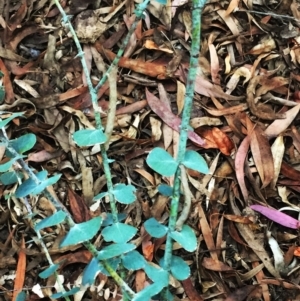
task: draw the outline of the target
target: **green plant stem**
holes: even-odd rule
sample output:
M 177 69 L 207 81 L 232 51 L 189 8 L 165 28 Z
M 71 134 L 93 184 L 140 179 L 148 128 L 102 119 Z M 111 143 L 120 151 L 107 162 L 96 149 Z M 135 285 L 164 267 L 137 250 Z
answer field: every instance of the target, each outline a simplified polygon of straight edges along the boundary
M 111 276 L 115 281 L 129 296 L 133 296 L 135 294 L 126 283 L 113 269 L 107 261 L 101 261 L 102 264 L 110 274 L 112 272 Z M 53 197 L 49 191 L 46 188 L 43 193 L 51 202 L 55 207 L 55 208 L 59 210 L 63 210 L 67 215 L 67 222 L 70 227 L 74 227 L 75 223 L 66 207 Z M 19 159 L 18 162 L 21 166 L 26 172 L 29 177 L 38 184 L 41 182 L 39 180 L 34 173 L 25 162 L 23 159 Z M 39 231 L 36 231 L 38 237 L 43 248 L 50 265 L 54 264 L 43 241 Z M 98 252 L 94 245 L 90 241 L 83 243 L 88 250 L 92 253 L 93 257 L 97 258 Z M 9 141 L 5 138 L 1 136 L 1 140 L 7 144 L 7 148 L 14 157 L 19 155 L 15 149 L 10 145 L 9 146 Z M 27 210 L 32 213 L 30 206 L 26 206 Z
M 103 86 L 107 79 L 112 69 L 117 66 L 121 57 L 125 50 L 125 49 L 129 42 L 132 35 L 136 28 L 138 23 L 142 17 L 144 12 L 147 7 L 150 0 L 145 0 L 145 1 L 138 5 L 136 10 L 135 11 L 136 18 L 128 32 L 121 45 L 118 51 L 116 56 L 112 62 L 110 66 L 100 81 L 95 88 L 97 92 L 102 86 Z
M 119 61 L 139 21 L 142 17 L 145 10 L 150 0 L 146 0 L 137 6 L 137 8 L 135 11 L 136 19 L 132 25 L 128 33 L 123 41 L 121 46 L 115 58 L 106 72 L 96 87 L 93 87 L 89 74 L 86 62 L 83 55 L 83 51 L 75 31 L 68 17 L 65 13 L 58 0 L 54 0 L 62 16 L 63 23 L 68 26 L 73 38 L 78 51 L 78 57 L 80 57 L 83 68 L 84 73 L 85 73 L 93 107 L 95 116 L 96 128 L 103 130 L 100 113 L 101 111 L 98 104 L 97 92 L 103 85 L 106 81 L 112 69 L 117 67 Z M 108 157 L 106 151 L 105 145 L 101 144 L 101 153 L 103 161 L 103 167 L 107 182 L 108 193 L 113 220 L 115 223 L 118 222 L 118 213 L 115 199 L 113 193 L 113 185 L 111 173 L 109 165 Z
M 190 63 L 186 86 L 186 92 L 182 117 L 182 120 L 180 128 L 180 134 L 178 150 L 178 155 L 176 159 L 179 165 L 180 166 L 185 154 L 188 135 L 191 110 L 193 101 L 195 80 L 197 73 L 199 52 L 200 50 L 201 26 L 201 14 L 206 1 L 207 0 L 193 0 L 192 19 L 192 41 L 190 55 Z M 168 231 L 170 233 L 175 230 L 178 213 L 178 209 L 180 193 L 180 176 L 181 172 L 180 167 L 178 168 L 175 175 L 171 204 Z M 173 240 L 169 234 L 167 236 L 165 253 L 164 258 L 164 267 L 169 273 L 172 259 L 172 252 Z

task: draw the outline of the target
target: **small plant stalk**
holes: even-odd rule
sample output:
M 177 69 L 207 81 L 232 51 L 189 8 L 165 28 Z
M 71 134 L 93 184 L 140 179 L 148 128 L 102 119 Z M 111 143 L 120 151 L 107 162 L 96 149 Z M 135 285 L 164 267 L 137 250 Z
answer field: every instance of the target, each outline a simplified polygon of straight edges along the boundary
M 63 22 L 69 29 L 71 33 L 78 51 L 78 57 L 80 57 L 83 68 L 84 73 L 85 73 L 90 94 L 95 116 L 96 128 L 103 130 L 101 119 L 100 110 L 98 103 L 97 91 L 101 88 L 108 78 L 108 76 L 113 69 L 116 68 L 123 53 L 129 41 L 131 36 L 136 28 L 138 23 L 141 19 L 145 10 L 147 7 L 150 0 L 145 0 L 139 5 L 135 11 L 136 19 L 132 25 L 125 38 L 115 58 L 108 69 L 105 73 L 102 78 L 99 82 L 96 87 L 93 87 L 89 74 L 86 62 L 83 55 L 84 54 L 81 46 L 75 31 L 68 17 L 61 6 L 58 0 L 54 0 L 56 5 L 61 13 Z M 101 144 L 101 154 L 103 161 L 103 167 L 107 182 L 108 194 L 113 220 L 115 223 L 118 222 L 116 202 L 113 193 L 113 185 L 111 173 L 109 165 L 109 161 L 106 150 L 105 144 Z
M 197 73 L 199 52 L 200 50 L 201 26 L 201 16 L 203 8 L 207 0 L 193 0 L 192 19 L 192 41 L 190 55 L 190 63 L 186 87 L 186 92 L 183 112 L 182 117 L 182 122 L 180 128 L 180 136 L 178 150 L 178 155 L 176 159 L 180 167 L 180 165 L 184 158 L 188 136 L 190 117 L 193 101 L 195 80 Z M 180 193 L 180 188 L 181 180 L 180 182 L 181 170 L 179 166 L 175 175 L 171 204 L 168 231 L 174 231 L 176 227 L 176 223 L 178 215 L 178 209 Z M 172 257 L 172 250 L 173 242 L 171 236 L 167 234 L 166 246 L 164 258 L 164 267 L 169 273 Z

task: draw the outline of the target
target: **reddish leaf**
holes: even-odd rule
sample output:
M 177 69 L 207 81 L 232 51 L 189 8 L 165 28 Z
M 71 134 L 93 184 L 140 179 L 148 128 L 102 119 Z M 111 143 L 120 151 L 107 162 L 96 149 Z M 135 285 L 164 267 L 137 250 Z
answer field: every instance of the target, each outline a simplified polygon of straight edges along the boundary
M 285 162 L 283 161 L 282 160 L 281 171 L 281 172 L 284 176 L 289 178 L 290 179 L 298 181 L 300 178 L 300 171 L 299 171 L 295 169 L 291 166 Z
M 189 278 L 185 280 L 184 280 L 181 282 L 185 292 L 188 297 L 190 301 L 203 301 L 202 297 L 199 294 L 193 285 L 191 279 Z
M 249 294 L 256 289 L 257 286 L 249 285 L 247 285 L 243 287 L 235 290 L 235 291 L 229 294 L 225 301 L 240 301 L 244 300 L 249 297 Z
M 73 217 L 76 223 L 79 223 L 90 220 L 91 218 L 91 216 L 88 208 L 83 199 L 78 195 L 70 188 L 68 190 L 68 197 L 70 204 L 70 208 L 73 215 Z
M 3 85 L 5 88 L 5 102 L 9 104 L 12 104 L 14 101 L 15 97 L 12 85 L 10 78 L 10 75 L 2 59 L 0 57 L 0 69 L 2 72 L 4 76 L 3 77 Z
M 212 258 L 204 257 L 202 262 L 202 266 L 209 270 L 218 271 L 232 271 L 232 268 L 222 262 L 218 261 L 220 260 L 215 260 Z
M 26 265 L 26 255 L 25 251 L 23 251 L 25 248 L 25 241 L 23 236 L 22 238 L 20 251 L 18 257 L 18 262 L 16 271 L 16 275 L 12 300 L 15 301 L 18 295 L 23 288 L 25 279 Z
M 250 145 L 254 161 L 262 182 L 262 188 L 266 187 L 271 182 L 274 177 L 274 165 L 273 158 L 270 145 L 268 140 L 261 127 L 257 125 L 254 129 L 250 137 Z
M 288 215 L 281 212 L 277 210 L 259 205 L 252 205 L 251 208 L 256 211 L 259 212 L 271 220 L 286 227 L 294 229 L 298 229 L 300 224 L 300 221 L 297 220 L 293 218 Z
M 177 116 L 172 113 L 166 103 L 161 101 L 155 96 L 146 89 L 146 97 L 149 105 L 153 112 L 157 114 L 165 123 L 173 129 L 179 132 L 179 127 L 181 123 L 181 119 Z M 201 146 L 205 145 L 205 141 L 200 138 L 195 132 L 189 130 L 188 135 L 189 139 L 194 142 L 198 145 Z
M 212 128 L 212 133 L 214 140 L 218 147 L 221 152 L 225 155 L 229 156 L 234 149 L 234 145 L 233 143 L 227 135 L 218 128 L 217 127 L 213 127 L 215 128 Z
M 242 142 L 239 147 L 235 157 L 235 168 L 237 180 L 239 185 L 245 201 L 248 200 L 248 190 L 245 184 L 244 166 L 250 143 L 250 138 L 247 136 Z
M 21 6 L 20 4 L 18 11 L 10 18 L 10 19 L 8 23 L 11 31 L 14 31 L 17 27 L 21 25 L 23 19 L 26 15 L 27 11 L 27 2 L 26 0 L 22 0 Z
M 240 223 L 246 224 L 250 224 L 254 223 L 249 219 L 250 218 L 246 216 L 230 215 L 226 215 L 225 213 L 224 217 L 228 220 L 229 220 Z

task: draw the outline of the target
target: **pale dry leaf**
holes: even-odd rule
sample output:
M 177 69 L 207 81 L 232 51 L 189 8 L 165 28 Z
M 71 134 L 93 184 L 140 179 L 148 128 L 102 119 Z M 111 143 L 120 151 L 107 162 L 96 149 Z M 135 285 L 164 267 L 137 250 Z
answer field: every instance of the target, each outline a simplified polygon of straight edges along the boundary
M 231 94 L 234 89 L 235 89 L 240 79 L 240 77 L 245 77 L 245 80 L 243 81 L 243 85 L 250 80 L 251 76 L 251 73 L 249 69 L 245 67 L 241 67 L 236 70 L 235 71 L 226 85 L 227 91 L 226 89 L 226 94 Z
M 271 188 L 275 189 L 278 178 L 280 173 L 281 165 L 283 159 L 285 148 L 285 147 L 282 134 L 281 136 L 280 134 L 275 140 L 271 147 L 272 155 L 273 155 L 274 169 L 274 176 L 271 183 Z
M 163 4 L 161 4 L 157 1 L 155 0 L 150 0 L 150 2 L 147 8 L 148 11 L 154 16 L 162 22 L 162 24 L 169 28 L 171 23 L 172 17 L 172 10 L 173 4 L 172 6 L 171 0 L 167 0 L 167 3 Z
M 158 46 L 154 41 L 150 40 L 146 40 L 143 46 L 144 47 L 147 49 L 154 50 L 156 50 L 164 52 L 171 54 L 173 54 L 173 50 L 170 49 L 166 47 Z
M 172 7 L 171 12 L 172 10 L 172 16 L 174 16 L 176 12 L 176 11 L 178 8 L 179 7 L 187 3 L 188 3 L 189 0 L 173 0 L 172 3 Z
M 151 136 L 153 140 L 154 141 L 158 141 L 160 140 L 162 135 L 161 126 L 162 122 L 157 119 L 151 116 L 150 115 L 151 132 L 152 133 Z
M 84 58 L 86 62 L 87 70 L 89 74 L 90 75 L 92 63 L 92 56 L 91 47 L 89 45 L 85 44 L 84 45 L 83 50 L 84 54 Z M 82 72 L 82 81 L 84 86 L 88 86 L 87 85 L 86 75 L 85 72 Z
M 262 264 L 258 265 L 258 266 L 243 274 L 239 272 L 237 272 L 239 276 L 243 281 L 247 281 L 251 279 L 253 277 L 261 270 L 265 267 L 263 266 L 265 265 Z
M 278 242 L 273 238 L 270 231 L 267 231 L 267 235 L 269 245 L 271 250 L 272 250 L 274 261 L 274 265 L 276 270 L 280 272 L 283 271 L 285 264 L 284 265 L 284 260 L 283 253 L 279 246 Z
M 164 143 L 164 148 L 167 149 L 169 149 L 167 148 L 171 145 L 173 138 L 173 129 L 166 124 L 164 122 L 162 126 L 162 131 Z
M 238 21 L 231 16 L 226 15 L 226 11 L 221 9 L 220 8 L 217 12 L 226 24 L 234 36 L 239 34 L 239 30 L 237 25 L 238 23 Z
M 223 124 L 219 117 L 218 118 L 203 116 L 205 117 L 197 117 L 193 118 L 190 120 L 190 124 L 194 129 L 199 127 L 202 126 L 208 125 L 209 126 L 216 126 L 221 125 Z
M 201 231 L 207 247 L 210 251 L 211 259 L 214 260 L 218 262 L 218 257 L 216 251 L 212 251 L 216 249 L 214 240 L 212 235 L 212 231 L 207 220 L 206 215 L 201 205 L 199 203 L 197 207 L 198 208 L 199 220 L 200 225 L 201 227 Z
M 14 79 L 14 81 L 17 85 L 23 89 L 28 93 L 35 98 L 36 98 L 40 97 L 39 93 L 28 83 L 26 81 L 17 79 Z
M 82 189 L 83 195 L 87 205 L 90 206 L 92 202 L 94 197 L 93 188 L 93 182 L 94 184 L 93 177 L 93 169 L 90 167 L 83 167 L 81 168 L 82 178 Z
M 224 63 L 225 61 L 225 69 L 224 73 L 227 74 L 229 74 L 231 70 L 231 63 L 230 65 L 231 58 L 229 53 L 228 53 L 225 58 Z
M 129 138 L 134 139 L 137 137 L 138 130 L 137 130 L 139 127 L 140 120 L 140 116 L 136 114 L 134 122 L 132 124 L 128 130 L 128 131 L 122 134 L 123 138 L 124 136 Z
M 238 7 L 239 1 L 240 0 L 231 0 L 227 9 L 225 15 L 226 16 L 230 15 L 231 13 L 236 11 L 240 9 Z
M 268 53 L 272 51 L 274 49 L 276 49 L 276 44 L 274 40 L 271 36 L 268 36 L 263 39 L 262 39 L 260 43 L 252 48 L 249 52 L 250 54 L 257 55 L 264 53 Z
M 177 82 L 177 99 L 176 97 L 178 110 L 178 115 L 180 115 L 183 109 L 184 105 L 184 100 L 186 91 L 186 87 L 185 86 L 182 82 L 178 81 Z
M 133 170 L 138 173 L 146 179 L 147 179 L 148 182 L 151 183 L 152 186 L 156 185 L 155 184 L 155 180 L 154 178 L 150 173 L 143 169 L 137 169 L 139 168 Z
M 246 224 L 236 223 L 236 226 L 240 234 L 247 243 L 249 246 L 253 251 L 260 259 L 265 266 L 265 267 L 270 273 L 272 275 L 276 278 L 280 278 L 280 274 L 279 273 L 274 267 L 272 263 L 272 261 L 264 247 L 264 244 L 259 241 L 256 236 L 251 229 L 249 225 Z M 236 205 L 232 197 L 230 197 L 230 202 L 232 210 L 235 215 L 241 215 L 240 211 Z
M 211 66 L 211 72 L 212 82 L 217 85 L 220 85 L 220 81 L 219 72 L 220 69 L 218 55 L 215 46 L 212 44 L 210 44 L 209 47 L 210 58 Z
M 179 132 L 175 131 L 173 131 L 173 146 L 172 144 L 173 150 L 173 157 L 176 158 L 177 158 L 178 152 L 179 138 Z
M 80 121 L 80 123 L 86 127 L 86 128 L 93 129 L 95 128 L 89 120 L 81 110 L 76 110 L 68 106 L 65 105 L 60 107 L 60 109 L 62 109 L 67 112 L 73 115 L 77 116 Z
M 250 137 L 246 136 L 239 146 L 235 156 L 235 167 L 236 177 L 244 199 L 246 202 L 248 199 L 248 190 L 245 183 L 245 179 L 244 166 L 250 144 Z
M 277 136 L 284 131 L 285 131 L 295 118 L 299 112 L 300 106 L 300 104 L 298 104 L 298 105 L 289 110 L 285 113 L 286 117 L 287 118 L 282 119 L 278 119 L 272 122 L 265 131 L 265 133 L 268 138 L 272 138 Z
M 250 145 L 253 158 L 260 177 L 262 182 L 262 187 L 265 187 L 270 184 L 274 177 L 274 164 L 271 150 L 267 136 L 264 133 L 261 127 L 256 126 L 253 130 L 250 136 Z
M 191 11 L 189 10 L 183 10 L 182 15 L 182 19 L 183 23 L 185 26 L 186 31 L 185 38 L 186 42 L 188 39 L 188 38 L 192 36 L 192 26 Z
M 288 201 L 288 196 L 290 193 L 288 191 L 286 186 L 277 186 L 278 195 L 280 196 L 282 202 L 295 209 L 299 209 L 299 207 L 298 206 L 293 204 Z

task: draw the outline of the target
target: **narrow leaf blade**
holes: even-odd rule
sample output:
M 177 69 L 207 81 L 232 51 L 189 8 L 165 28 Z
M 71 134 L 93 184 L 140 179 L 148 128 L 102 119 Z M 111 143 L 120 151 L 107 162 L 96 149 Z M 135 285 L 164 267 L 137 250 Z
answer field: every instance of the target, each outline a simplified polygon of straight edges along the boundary
M 35 230 L 38 231 L 42 229 L 47 227 L 51 227 L 60 223 L 63 222 L 67 214 L 61 210 L 59 211 L 58 211 L 51 216 L 48 217 L 44 219 L 40 222 L 35 225 Z
M 251 205 L 250 208 L 260 213 L 268 218 L 273 221 L 286 227 L 294 229 L 298 229 L 300 224 L 300 222 L 297 220 L 288 215 L 277 210 L 259 205 Z
M 43 279 L 46 279 L 47 278 L 56 272 L 60 265 L 58 264 L 54 264 L 50 265 L 47 269 L 46 268 L 43 272 L 39 273 L 39 277 Z
M 98 253 L 97 259 L 100 260 L 104 260 L 112 258 L 126 253 L 131 251 L 135 249 L 137 247 L 133 244 L 126 243 L 123 243 L 119 244 L 113 244 L 108 246 L 104 248 L 100 251 Z

